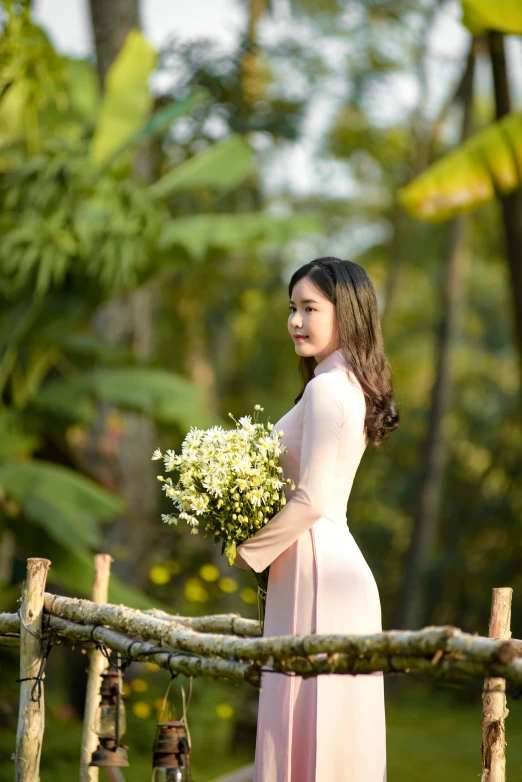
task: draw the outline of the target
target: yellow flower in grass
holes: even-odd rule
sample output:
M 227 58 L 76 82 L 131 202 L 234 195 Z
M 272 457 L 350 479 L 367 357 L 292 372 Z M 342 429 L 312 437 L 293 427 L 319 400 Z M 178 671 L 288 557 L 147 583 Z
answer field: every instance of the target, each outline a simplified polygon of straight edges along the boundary
M 131 682 L 131 686 L 134 691 L 139 692 L 145 692 L 148 688 L 148 684 L 146 680 L 142 678 L 136 677 Z
M 249 587 L 243 587 L 240 592 L 240 596 L 243 601 L 248 604 L 252 604 L 256 603 L 257 599 L 257 593 L 253 588 Z
M 218 584 L 222 591 L 228 593 L 232 593 L 238 590 L 238 584 L 236 580 L 230 577 L 224 577 L 219 580 Z
M 132 709 L 135 716 L 141 719 L 146 719 L 150 717 L 152 710 L 150 704 L 144 701 L 137 701 L 132 705 Z
M 231 719 L 234 715 L 234 709 L 230 704 L 226 703 L 221 703 L 216 706 L 216 711 L 218 716 L 222 719 L 227 720 Z
M 169 569 L 163 565 L 157 565 L 151 568 L 149 575 L 150 580 L 155 584 L 160 585 L 164 585 L 168 583 L 171 579 L 171 573 Z
M 198 578 L 189 578 L 185 583 L 185 596 L 187 600 L 197 602 L 204 602 L 208 600 L 209 596 L 208 591 L 203 586 Z
M 219 579 L 220 576 L 220 572 L 217 566 L 211 563 L 207 563 L 200 567 L 199 572 L 202 579 L 209 582 L 213 582 Z
M 164 567 L 168 569 L 171 575 L 177 575 L 181 572 L 182 568 L 181 563 L 177 560 L 172 559 L 170 560 L 166 560 L 163 564 Z

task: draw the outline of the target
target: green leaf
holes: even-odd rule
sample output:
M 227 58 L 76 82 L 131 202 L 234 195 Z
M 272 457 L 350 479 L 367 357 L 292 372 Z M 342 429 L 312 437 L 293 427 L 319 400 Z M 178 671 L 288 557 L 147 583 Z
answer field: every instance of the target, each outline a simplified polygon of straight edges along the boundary
M 4 460 L 29 456 L 39 446 L 39 440 L 36 436 L 30 435 L 23 431 L 21 424 L 19 415 L 13 410 L 3 410 L 0 414 L 0 459 Z
M 86 121 L 94 121 L 100 98 L 100 93 L 98 77 L 94 67 L 90 60 L 73 58 L 66 58 L 65 62 L 68 76 L 69 86 L 69 96 L 73 107 L 80 116 Z
M 174 120 L 189 113 L 191 109 L 209 99 L 210 95 L 209 91 L 203 88 L 199 88 L 180 101 L 171 103 L 158 111 L 147 121 L 145 125 L 124 141 L 124 143 L 113 152 L 103 165 L 102 170 L 110 166 L 115 159 L 131 148 L 139 145 L 149 140 L 166 131 Z
M 24 515 L 34 523 L 42 527 L 50 537 L 65 547 L 74 550 L 80 547 L 95 547 L 101 545 L 101 538 L 95 522 L 88 516 L 81 520 L 63 511 L 59 502 L 41 497 L 25 496 L 21 502 Z
M 509 115 L 491 125 L 434 164 L 399 192 L 400 199 L 405 209 L 415 217 L 436 222 L 452 218 L 458 214 L 472 210 L 492 200 L 498 195 L 507 195 L 522 186 L 522 113 Z
M 184 247 L 194 256 L 201 259 L 210 246 L 227 249 L 249 249 L 265 243 L 282 244 L 295 235 L 301 233 L 318 232 L 321 228 L 320 221 L 314 216 L 302 215 L 280 218 L 257 212 L 225 214 L 202 214 L 175 219 L 168 222 L 158 240 L 159 249 L 167 249 L 172 246 L 178 244 Z
M 522 35 L 522 3 L 518 0 L 462 0 L 463 17 L 462 22 L 475 36 L 483 35 L 488 30 L 494 30 L 508 34 Z
M 149 115 L 153 100 L 148 86 L 149 78 L 155 66 L 157 55 L 156 51 L 147 41 L 140 31 L 132 30 L 128 35 L 124 45 L 109 71 L 106 78 L 105 90 L 99 118 L 90 151 L 90 159 L 95 166 L 99 166 L 143 125 Z
M 215 417 L 205 411 L 203 393 L 196 385 L 183 376 L 157 369 L 137 367 L 116 367 L 102 369 L 78 379 L 51 381 L 31 398 L 31 405 L 36 410 L 71 422 L 90 423 L 95 415 L 94 399 L 97 398 L 124 408 L 148 414 L 163 423 L 174 423 L 187 430 L 192 425 L 204 428 L 216 424 Z
M 41 414 L 49 415 L 63 419 L 71 423 L 90 423 L 94 420 L 96 411 L 90 385 L 85 378 L 70 380 L 59 380 L 50 382 L 33 395 L 30 401 L 31 406 Z
M 159 369 L 133 368 L 117 368 L 97 371 L 92 377 L 92 386 L 96 394 L 104 400 L 149 414 L 159 421 L 165 423 L 175 423 L 182 429 L 188 429 L 191 425 L 206 429 L 216 423 L 216 418 L 205 410 L 202 390 L 185 377 Z
M 94 556 L 89 552 L 81 549 L 73 550 L 60 550 L 55 547 L 49 553 L 52 563 L 48 577 L 48 583 L 59 586 L 73 596 L 91 599 L 94 576 Z M 116 576 L 111 574 L 109 585 L 109 603 L 122 604 L 132 608 L 146 610 L 155 607 L 167 611 L 172 611 L 172 607 L 152 598 L 141 591 L 123 582 Z
M 173 192 L 201 187 L 211 187 L 221 190 L 233 187 L 243 180 L 248 173 L 254 156 L 253 150 L 241 135 L 237 134 L 220 141 L 191 158 L 150 186 L 149 190 L 157 197 L 162 198 L 168 196 Z
M 30 519 L 45 528 L 49 535 L 65 546 L 74 548 L 76 544 L 95 545 L 99 542 L 96 523 L 108 521 L 124 510 L 125 502 L 119 497 L 109 492 L 86 477 L 70 469 L 42 460 L 34 460 L 25 462 L 11 462 L 0 466 L 0 485 L 7 496 L 16 500 Z

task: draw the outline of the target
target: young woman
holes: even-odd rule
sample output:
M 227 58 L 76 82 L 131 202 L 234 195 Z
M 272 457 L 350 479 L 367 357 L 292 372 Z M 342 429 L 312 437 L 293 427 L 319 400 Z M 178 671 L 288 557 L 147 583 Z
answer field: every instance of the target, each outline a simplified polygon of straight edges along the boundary
M 373 633 L 382 631 L 380 598 L 376 581 L 347 525 L 347 505 L 354 477 L 368 441 L 377 447 L 398 424 L 399 415 L 393 400 L 390 370 L 384 351 L 374 288 L 364 268 L 353 262 L 328 257 L 314 260 L 294 272 L 289 285 L 290 309 L 288 328 L 299 356 L 303 388 L 292 409 L 274 425 L 284 431 L 283 442 L 289 452 L 280 458 L 286 477 L 291 477 L 297 489 L 287 491 L 287 503 L 259 532 L 238 547 L 237 566 L 259 572 L 270 566 L 263 636 L 320 633 Z M 332 674 L 310 677 L 263 672 L 259 704 L 255 761 L 255 782 L 386 782 L 386 746 L 383 672 L 356 675 Z

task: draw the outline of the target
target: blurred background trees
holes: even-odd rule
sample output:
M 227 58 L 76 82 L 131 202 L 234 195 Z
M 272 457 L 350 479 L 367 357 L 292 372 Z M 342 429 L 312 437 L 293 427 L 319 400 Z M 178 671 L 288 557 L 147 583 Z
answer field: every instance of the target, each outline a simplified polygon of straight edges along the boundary
M 522 599 L 522 490 L 520 280 L 521 75 L 520 14 L 516 3 L 462 2 L 433 1 L 240 3 L 244 31 L 235 51 L 224 52 L 215 40 L 172 37 L 156 49 L 140 28 L 145 4 L 132 0 L 89 3 L 93 58 L 76 59 L 58 50 L 29 2 L 0 3 L 0 391 L 0 574 L 2 610 L 13 610 L 28 555 L 51 558 L 50 587 L 80 597 L 90 595 L 93 552 L 104 549 L 114 556 L 110 600 L 192 614 L 232 611 L 256 617 L 255 591 L 247 574 L 229 567 L 210 541 L 161 524 L 162 498 L 150 458 L 153 448 L 178 447 L 189 426 L 208 426 L 251 411 L 260 402 L 273 422 L 290 408 L 298 388 L 295 354 L 287 333 L 287 282 L 294 269 L 320 254 L 351 258 L 367 268 L 377 292 L 402 425 L 379 451 L 366 451 L 349 501 L 348 522 L 379 583 L 385 628 L 447 623 L 485 633 L 492 586 L 514 587 L 513 636 L 522 637 L 517 608 Z M 192 728 L 199 779 L 208 779 L 253 757 L 255 694 L 217 683 L 195 682 Z M 410 745 L 416 714 L 430 719 L 446 740 L 452 729 L 446 703 L 433 694 L 430 714 L 403 682 L 402 698 L 388 707 L 391 778 L 415 779 L 415 765 L 429 761 L 426 779 L 461 778 L 478 764 L 480 741 L 471 731 L 469 759 L 458 765 L 448 744 L 435 762 L 426 736 L 404 767 L 401 737 Z M 55 651 L 50 662 L 48 723 L 42 780 L 74 773 L 76 756 L 58 751 L 53 726 L 80 723 L 85 658 Z M 134 758 L 128 780 L 145 773 L 163 679 L 157 671 L 131 671 L 128 690 Z M 2 749 L 10 747 L 17 690 L 9 685 L 0 702 Z M 16 679 L 14 655 L 1 656 L 3 682 Z M 455 695 L 479 704 L 479 690 L 470 686 Z

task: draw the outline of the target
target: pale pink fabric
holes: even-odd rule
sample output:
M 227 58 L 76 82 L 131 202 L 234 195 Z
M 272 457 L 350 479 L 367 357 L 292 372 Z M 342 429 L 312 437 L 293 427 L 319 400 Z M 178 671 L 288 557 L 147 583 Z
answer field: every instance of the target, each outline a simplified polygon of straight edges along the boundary
M 319 363 L 299 402 L 274 425 L 284 431 L 283 442 L 289 452 L 280 458 L 286 477 L 291 477 L 296 485 L 294 492 L 286 486 L 287 505 L 250 539 L 238 547 L 237 566 L 260 572 L 270 564 L 264 636 L 318 633 L 373 633 L 382 631 L 380 598 L 376 581 L 347 525 L 346 509 L 355 473 L 366 447 L 364 395 L 340 348 Z M 386 782 L 386 744 L 383 672 L 369 674 L 331 674 L 308 678 L 263 672 L 258 715 L 255 761 L 255 782 Z

